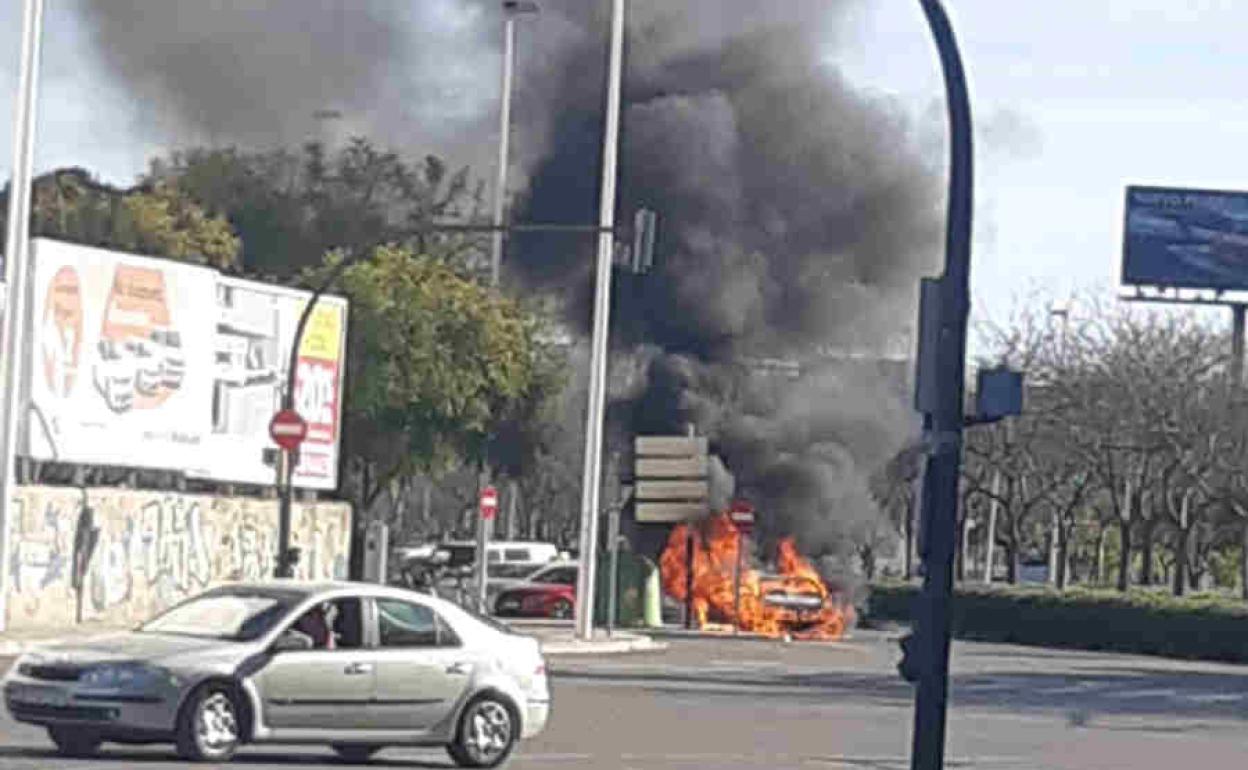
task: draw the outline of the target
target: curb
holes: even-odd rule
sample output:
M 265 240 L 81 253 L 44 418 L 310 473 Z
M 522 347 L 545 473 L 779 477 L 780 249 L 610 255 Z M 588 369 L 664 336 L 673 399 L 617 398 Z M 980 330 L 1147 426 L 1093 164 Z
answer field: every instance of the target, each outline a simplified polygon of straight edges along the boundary
M 630 638 L 604 639 L 587 642 L 574 639 L 541 640 L 541 650 L 544 655 L 558 656 L 575 655 L 605 655 L 665 651 L 668 647 L 668 643 L 641 636 L 634 636 Z

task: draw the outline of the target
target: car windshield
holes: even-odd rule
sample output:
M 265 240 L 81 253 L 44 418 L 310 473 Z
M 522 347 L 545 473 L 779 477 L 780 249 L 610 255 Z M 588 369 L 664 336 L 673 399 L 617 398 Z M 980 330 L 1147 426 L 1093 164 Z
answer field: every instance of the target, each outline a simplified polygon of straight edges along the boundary
M 250 590 L 225 590 L 207 593 L 178 605 L 148 622 L 139 629 L 140 633 L 186 636 L 229 641 L 253 641 L 271 631 L 305 596 L 297 592 Z

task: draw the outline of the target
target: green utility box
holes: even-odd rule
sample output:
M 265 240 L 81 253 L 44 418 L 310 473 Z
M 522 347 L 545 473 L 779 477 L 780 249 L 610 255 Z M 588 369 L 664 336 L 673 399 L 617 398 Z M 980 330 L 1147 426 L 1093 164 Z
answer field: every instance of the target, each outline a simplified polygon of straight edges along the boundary
M 653 588 L 648 589 L 658 571 L 656 565 L 648 559 L 628 551 L 620 551 L 618 555 L 615 627 L 641 627 L 647 624 L 647 598 L 647 594 L 653 592 Z M 594 615 L 596 626 L 606 626 L 607 618 L 611 560 L 609 552 L 601 552 L 598 557 L 595 592 Z

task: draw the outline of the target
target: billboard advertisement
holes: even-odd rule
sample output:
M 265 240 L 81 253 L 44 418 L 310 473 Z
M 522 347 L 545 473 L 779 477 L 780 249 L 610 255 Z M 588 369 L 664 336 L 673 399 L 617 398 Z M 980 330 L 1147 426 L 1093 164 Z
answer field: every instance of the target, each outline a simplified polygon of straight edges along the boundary
M 279 409 L 286 385 L 293 337 L 309 294 L 266 284 L 222 276 L 216 283 L 216 318 L 212 396 L 212 428 L 205 455 L 211 462 L 193 474 L 238 483 L 273 484 L 276 470 L 263 462 L 264 450 L 275 446 L 269 436 L 269 422 Z M 294 473 L 295 486 L 326 490 L 336 488 L 340 414 L 340 389 L 343 371 L 342 353 L 345 347 L 346 303 L 337 297 L 321 297 L 305 329 L 296 364 L 295 407 L 311 426 Z
M 72 463 L 162 469 L 223 482 L 271 485 L 276 470 L 265 462 L 265 450 L 275 448 L 267 430 L 285 391 L 295 329 L 310 293 L 222 275 L 212 269 L 37 238 L 32 247 L 35 274 L 31 304 L 32 346 L 28 378 L 32 407 L 26 443 L 29 457 Z M 292 480 L 297 487 L 327 490 L 337 487 L 347 303 L 339 297 L 322 297 L 311 315 L 296 360 L 295 406 L 311 426 Z
M 1126 190 L 1122 283 L 1132 285 L 1201 289 L 1248 290 L 1248 193 L 1170 188 L 1131 186 Z
M 202 407 L 211 399 L 212 292 L 215 271 L 197 266 L 139 257 L 40 238 L 32 243 L 33 271 L 28 381 L 32 415 L 26 435 L 29 457 L 74 463 L 153 468 L 186 468 L 199 461 L 210 426 L 209 413 Z

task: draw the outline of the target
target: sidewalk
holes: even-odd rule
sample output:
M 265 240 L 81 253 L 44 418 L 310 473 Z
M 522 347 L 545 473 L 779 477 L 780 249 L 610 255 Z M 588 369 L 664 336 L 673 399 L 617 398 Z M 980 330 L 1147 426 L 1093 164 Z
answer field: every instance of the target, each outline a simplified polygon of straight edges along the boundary
M 101 623 L 86 623 L 62 629 L 54 633 L 46 629 L 9 631 L 0 633 L 0 656 L 14 656 L 23 654 L 33 648 L 54 644 L 84 640 L 93 637 L 128 632 L 132 627 Z

